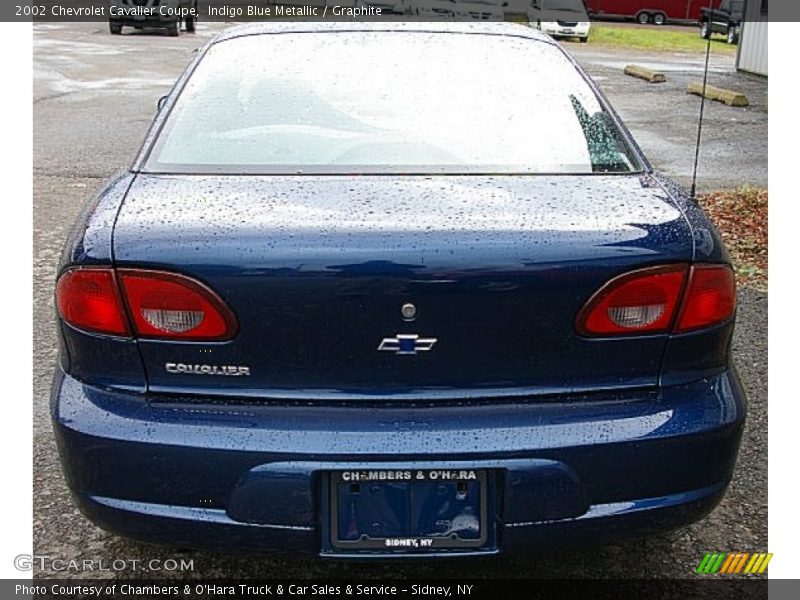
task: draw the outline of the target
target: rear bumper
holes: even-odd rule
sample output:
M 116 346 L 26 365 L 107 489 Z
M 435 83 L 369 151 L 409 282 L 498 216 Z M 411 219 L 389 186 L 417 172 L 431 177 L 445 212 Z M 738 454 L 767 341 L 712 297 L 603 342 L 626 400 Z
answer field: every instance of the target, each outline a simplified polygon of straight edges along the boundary
M 470 405 L 392 406 L 213 405 L 146 402 L 141 395 L 107 391 L 84 385 L 58 371 L 52 397 L 54 427 L 66 478 L 82 510 L 101 527 L 128 537 L 173 545 L 331 555 L 322 491 L 327 471 L 378 468 L 477 468 L 495 472 L 496 521 L 487 547 L 458 553 L 472 555 L 602 543 L 677 527 L 701 518 L 719 502 L 732 475 L 745 415 L 744 397 L 734 370 L 710 378 L 653 392 L 630 392 L 616 396 L 581 398 L 569 403 L 501 400 Z

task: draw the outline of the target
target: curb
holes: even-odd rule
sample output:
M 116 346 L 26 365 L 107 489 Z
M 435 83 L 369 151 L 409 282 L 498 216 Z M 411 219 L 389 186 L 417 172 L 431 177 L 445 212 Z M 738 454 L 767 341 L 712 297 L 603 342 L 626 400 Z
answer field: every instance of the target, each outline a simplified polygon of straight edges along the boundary
M 627 75 L 645 80 L 651 83 L 662 83 L 666 81 L 666 76 L 662 73 L 658 72 L 636 65 L 629 65 L 625 67 L 624 72 Z
M 705 97 L 711 100 L 722 102 L 729 106 L 742 107 L 748 106 L 749 102 L 746 96 L 742 93 L 713 86 L 706 85 L 705 92 Z M 691 82 L 688 87 L 687 92 L 694 95 L 703 96 L 703 86 L 702 82 Z

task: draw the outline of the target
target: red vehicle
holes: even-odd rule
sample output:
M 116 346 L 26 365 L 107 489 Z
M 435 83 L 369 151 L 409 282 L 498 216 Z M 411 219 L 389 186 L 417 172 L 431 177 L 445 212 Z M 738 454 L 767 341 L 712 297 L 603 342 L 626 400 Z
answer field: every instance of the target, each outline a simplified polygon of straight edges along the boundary
M 586 0 L 585 4 L 589 15 L 593 18 L 612 17 L 634 19 L 641 24 L 654 23 L 658 25 L 662 25 L 668 22 L 698 22 L 701 9 L 709 6 L 709 0 Z M 714 0 L 715 7 L 719 4 L 719 0 Z

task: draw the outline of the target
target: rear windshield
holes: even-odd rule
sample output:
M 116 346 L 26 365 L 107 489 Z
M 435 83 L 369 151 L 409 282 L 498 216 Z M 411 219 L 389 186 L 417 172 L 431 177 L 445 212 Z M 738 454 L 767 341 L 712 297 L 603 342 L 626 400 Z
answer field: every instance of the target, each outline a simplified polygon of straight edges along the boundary
M 641 168 L 588 84 L 559 50 L 547 43 L 522 38 L 454 33 L 386 32 L 272 33 L 236 38 L 212 45 L 182 90 L 148 156 L 144 171 L 166 173 L 235 173 L 239 174 L 304 173 L 627 173 Z

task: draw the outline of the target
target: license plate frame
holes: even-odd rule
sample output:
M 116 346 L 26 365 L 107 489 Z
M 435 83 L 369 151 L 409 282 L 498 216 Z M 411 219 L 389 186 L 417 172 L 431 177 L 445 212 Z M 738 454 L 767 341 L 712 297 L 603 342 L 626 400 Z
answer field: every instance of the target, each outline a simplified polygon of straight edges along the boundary
M 441 551 L 476 550 L 486 546 L 490 538 L 489 506 L 490 502 L 490 483 L 492 479 L 486 469 L 472 468 L 453 468 L 392 469 L 381 468 L 349 471 L 328 471 L 327 476 L 327 499 L 329 543 L 334 552 L 372 552 L 421 553 Z M 354 486 L 386 486 L 397 497 L 405 494 L 410 508 L 404 531 L 392 535 L 368 534 L 362 531 L 357 539 L 341 539 L 340 534 L 340 512 L 341 486 Z M 474 509 L 474 501 L 478 504 L 477 514 L 478 534 L 474 533 L 474 521 L 467 523 L 473 530 L 467 528 L 465 537 L 450 531 L 435 532 L 417 531 L 421 525 L 418 519 L 411 518 L 421 498 L 429 498 L 434 487 L 437 493 L 452 501 L 457 500 L 457 495 L 462 494 L 472 502 L 469 507 Z M 463 525 L 465 515 L 459 515 Z

